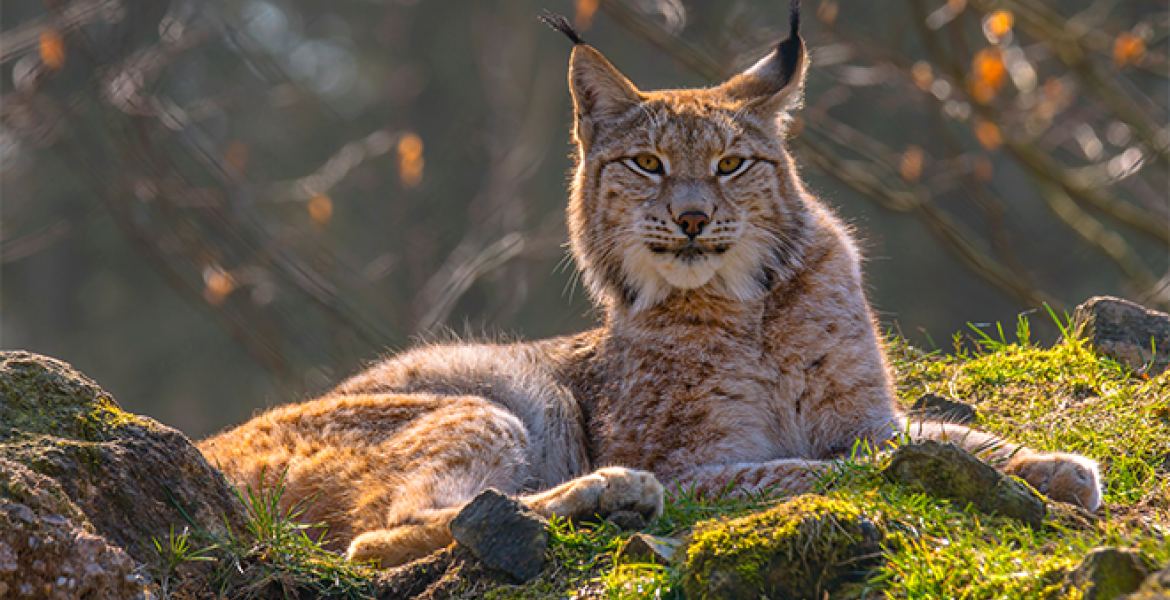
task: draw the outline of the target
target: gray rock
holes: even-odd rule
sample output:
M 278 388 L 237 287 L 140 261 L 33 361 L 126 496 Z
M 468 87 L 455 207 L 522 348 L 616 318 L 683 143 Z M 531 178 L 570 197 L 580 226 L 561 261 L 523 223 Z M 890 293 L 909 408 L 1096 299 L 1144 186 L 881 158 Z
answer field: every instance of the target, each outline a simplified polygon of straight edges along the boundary
M 1165 371 L 1170 362 L 1170 315 L 1147 309 L 1130 301 L 1109 297 L 1094 297 L 1076 308 L 1073 317 L 1073 330 L 1080 337 L 1086 340 L 1093 349 L 1128 366 L 1136 372 L 1156 375 Z
M 123 600 L 143 593 L 147 590 L 135 572 L 136 563 L 127 553 L 85 527 L 54 515 L 41 516 L 23 504 L 0 501 L 0 598 L 29 596 L 26 591 L 33 590 L 31 597 L 53 599 L 90 598 L 94 600 Z
M 1170 592 L 1170 563 L 1167 563 L 1162 569 L 1152 575 L 1147 579 L 1146 583 L 1152 586 L 1156 586 L 1166 592 Z
M 977 410 L 971 405 L 961 402 L 948 399 L 933 393 L 925 393 L 912 405 L 912 411 L 926 420 L 938 421 L 968 425 L 978 424 L 979 417 Z
M 617 553 L 615 559 L 618 564 L 635 563 L 649 563 L 665 565 L 671 562 L 682 544 L 681 540 L 670 538 L 654 536 L 642 533 L 637 533 L 627 540 L 621 547 Z
M 1170 600 L 1170 563 L 1168 563 L 1159 571 L 1154 573 L 1145 579 L 1140 588 L 1136 592 L 1120 597 L 1124 600 Z
M 1043 497 L 1025 483 L 1001 473 L 960 447 L 950 444 L 927 440 L 901 446 L 894 453 L 890 465 L 882 472 L 886 478 L 897 483 L 919 489 L 928 494 L 958 502 L 963 505 L 972 504 L 983 512 L 1014 518 L 1038 529 L 1043 523 L 1047 510 Z
M 489 488 L 478 495 L 451 521 L 450 529 L 455 540 L 466 547 L 488 566 L 504 571 L 521 581 L 527 581 L 537 576 L 543 567 L 548 543 L 547 521 L 515 499 Z
M 1110 547 L 1099 547 L 1090 551 L 1082 561 L 1066 578 L 1065 590 L 1078 589 L 1082 592 L 1084 600 L 1111 600 L 1136 591 L 1140 588 L 1152 569 L 1152 565 L 1138 550 Z
M 142 564 L 154 563 L 158 559 L 152 540 L 167 540 L 172 531 L 199 530 L 222 535 L 229 524 L 235 531 L 244 531 L 244 509 L 224 479 L 181 433 L 147 418 L 124 412 L 106 392 L 65 363 L 25 352 L 0 352 L 0 504 L 0 584 L 19 591 L 19 586 L 60 591 L 60 597 L 133 598 L 132 588 L 141 578 L 132 573 Z M 17 570 L 5 571 L 5 546 L 16 558 Z
M 622 510 L 613 512 L 605 520 L 624 531 L 639 531 L 645 529 L 647 526 L 646 518 L 640 513 L 632 511 L 626 511 Z

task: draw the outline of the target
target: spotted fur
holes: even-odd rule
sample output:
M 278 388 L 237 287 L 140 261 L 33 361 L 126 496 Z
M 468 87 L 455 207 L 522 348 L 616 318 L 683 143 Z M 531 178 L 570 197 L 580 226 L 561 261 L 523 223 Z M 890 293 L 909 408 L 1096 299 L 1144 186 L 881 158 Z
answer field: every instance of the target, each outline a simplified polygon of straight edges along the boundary
M 707 492 L 772 490 L 792 493 L 809 491 L 819 472 L 864 441 L 877 448 L 903 431 L 912 437 L 950 440 L 982 453 L 1052 497 L 1097 509 L 1101 484 L 1095 462 L 1077 455 L 1037 453 L 963 426 L 909 422 L 895 403 L 891 377 L 862 285 L 859 254 L 848 230 L 830 209 L 805 188 L 784 140 L 791 113 L 799 105 L 807 59 L 795 33 L 747 72 L 710 89 L 641 92 L 594 49 L 576 40 L 569 77 L 576 113 L 577 168 L 568 209 L 571 251 L 605 320 L 600 328 L 573 336 L 515 344 L 442 344 L 420 347 L 377 364 L 317 400 L 281 407 L 199 444 L 202 451 L 238 484 L 255 488 L 286 480 L 285 508 L 302 503 L 304 520 L 328 523 L 325 542 L 354 558 L 392 567 L 451 543 L 448 522 L 466 502 L 488 486 L 513 493 L 541 514 L 583 519 L 629 509 L 652 516 L 662 511 L 663 484 Z M 723 157 L 743 158 L 738 169 L 720 175 L 717 167 Z M 659 172 L 649 172 L 634 159 L 647 154 L 658 160 Z

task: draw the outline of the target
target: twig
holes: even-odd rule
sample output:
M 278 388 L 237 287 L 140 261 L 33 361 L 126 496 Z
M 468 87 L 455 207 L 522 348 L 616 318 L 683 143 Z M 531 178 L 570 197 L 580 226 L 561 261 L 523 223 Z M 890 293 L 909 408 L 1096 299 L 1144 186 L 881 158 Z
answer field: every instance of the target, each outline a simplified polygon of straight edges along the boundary
M 1054 214 L 1078 235 L 1091 245 L 1099 250 L 1117 265 L 1139 295 L 1148 295 L 1157 288 L 1158 279 L 1151 270 L 1144 265 L 1132 247 L 1118 233 L 1107 228 L 1099 221 L 1078 207 L 1061 188 L 1045 181 L 1037 180 L 1042 195 Z M 1166 302 L 1158 302 L 1164 307 Z
M 1018 276 L 999 262 L 974 246 L 970 240 L 977 238 L 960 225 L 949 213 L 933 204 L 919 192 L 892 189 L 883 184 L 881 179 L 859 164 L 841 159 L 806 135 L 791 140 L 803 156 L 828 176 L 837 180 L 885 209 L 913 214 L 947 247 L 951 249 L 962 263 L 979 276 L 1029 305 L 1037 306 L 1045 302 L 1055 306 L 1063 306 L 1062 302 L 1036 289 L 1026 278 Z M 702 51 L 685 40 L 667 34 L 657 23 L 647 18 L 638 18 L 638 14 L 618 0 L 607 0 L 601 6 L 618 24 L 643 37 L 702 76 L 718 81 L 727 78 L 731 73 L 706 56 Z M 862 133 L 819 114 L 820 124 L 810 120 L 807 130 L 829 136 L 847 134 L 851 148 L 868 148 L 875 156 L 889 153 L 878 149 L 885 147 Z M 892 168 L 889 159 L 874 162 Z
M 1112 110 L 1116 117 L 1130 126 L 1143 141 L 1159 158 L 1158 164 L 1163 170 L 1167 167 L 1170 156 L 1165 141 L 1158 138 L 1161 128 L 1139 107 L 1131 101 L 1129 97 L 1115 89 L 1114 85 L 1086 55 L 1078 29 L 1054 11 L 1037 2 L 1021 2 L 1014 0 L 976 0 L 975 5 L 984 10 L 1002 5 L 1010 7 L 1018 17 L 1020 26 L 1040 39 L 1047 40 L 1056 50 L 1055 55 L 1081 79 L 1087 90 L 1095 95 Z
M 48 16 L 31 20 L 0 35 L 0 64 L 5 63 L 37 47 L 44 31 L 51 26 L 61 30 L 72 30 L 102 18 L 120 4 L 120 0 L 77 0 Z

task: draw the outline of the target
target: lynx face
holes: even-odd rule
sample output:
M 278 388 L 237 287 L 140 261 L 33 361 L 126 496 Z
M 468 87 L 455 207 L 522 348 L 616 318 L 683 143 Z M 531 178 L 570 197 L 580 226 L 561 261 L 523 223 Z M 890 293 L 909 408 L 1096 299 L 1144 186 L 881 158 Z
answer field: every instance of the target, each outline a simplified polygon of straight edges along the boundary
M 569 215 L 574 252 L 593 294 L 608 305 L 624 305 L 636 311 L 652 306 L 675 292 L 699 290 L 741 302 L 758 298 L 792 267 L 805 216 L 791 160 L 782 144 L 788 109 L 798 101 L 803 74 L 803 46 L 787 48 L 800 56 L 784 56 L 783 46 L 745 73 L 720 86 L 703 90 L 640 92 L 590 46 L 575 48 L 570 76 L 577 113 L 578 168 Z
M 704 288 L 745 302 L 767 289 L 772 270 L 782 267 L 771 249 L 785 244 L 784 227 L 792 212 L 786 201 L 783 169 L 788 163 L 775 137 L 732 110 L 691 96 L 675 96 L 645 103 L 633 116 L 634 124 L 618 123 L 614 130 L 622 133 L 612 156 L 600 157 L 597 190 L 591 210 L 600 213 L 593 222 L 605 229 L 591 232 L 590 239 L 609 238 L 622 280 L 635 290 L 639 307 L 655 304 L 675 288 L 682 290 Z

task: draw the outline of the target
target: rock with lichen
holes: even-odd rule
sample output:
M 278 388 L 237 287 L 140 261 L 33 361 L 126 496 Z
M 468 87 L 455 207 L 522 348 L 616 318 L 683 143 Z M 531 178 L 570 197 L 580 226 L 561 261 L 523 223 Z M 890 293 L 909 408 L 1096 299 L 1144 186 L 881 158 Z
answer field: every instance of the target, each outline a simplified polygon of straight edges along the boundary
M 1147 577 L 1136 592 L 1120 597 L 1124 600 L 1170 600 L 1170 563 L 1167 563 L 1161 570 L 1154 573 Z
M 683 570 L 685 596 L 692 600 L 706 600 L 767 597 L 774 600 L 833 597 L 845 586 L 861 578 L 880 555 L 881 530 L 854 506 L 845 502 L 815 495 L 803 495 L 768 510 L 737 519 L 713 522 L 701 526 L 694 532 L 686 549 Z
M 1094 297 L 1077 307 L 1072 318 L 1073 324 L 1072 330 L 1098 352 L 1128 366 L 1136 372 L 1151 375 L 1161 374 L 1170 364 L 1170 315 L 1149 309 L 1127 300 L 1110 297 Z
M 133 598 L 142 591 L 146 579 L 137 573 L 159 560 L 156 539 L 165 545 L 170 535 L 188 530 L 223 536 L 228 528 L 243 529 L 244 508 L 228 484 L 181 433 L 150 419 L 127 413 L 100 386 L 62 362 L 27 352 L 0 352 L 0 589 L 19 598 Z
M 1016 519 L 1034 527 L 1041 527 L 1047 513 L 1046 503 L 1041 495 L 1021 480 L 1005 475 L 980 460 L 969 452 L 953 444 L 927 440 L 899 446 L 883 474 L 889 480 L 924 492 L 930 495 L 974 506 L 984 512 Z
M 1090 551 L 1076 568 L 1067 575 L 1065 584 L 1066 590 L 1077 590 L 1084 600 L 1112 600 L 1136 591 L 1140 588 L 1152 569 L 1152 564 L 1139 551 L 1127 548 L 1099 547 Z

